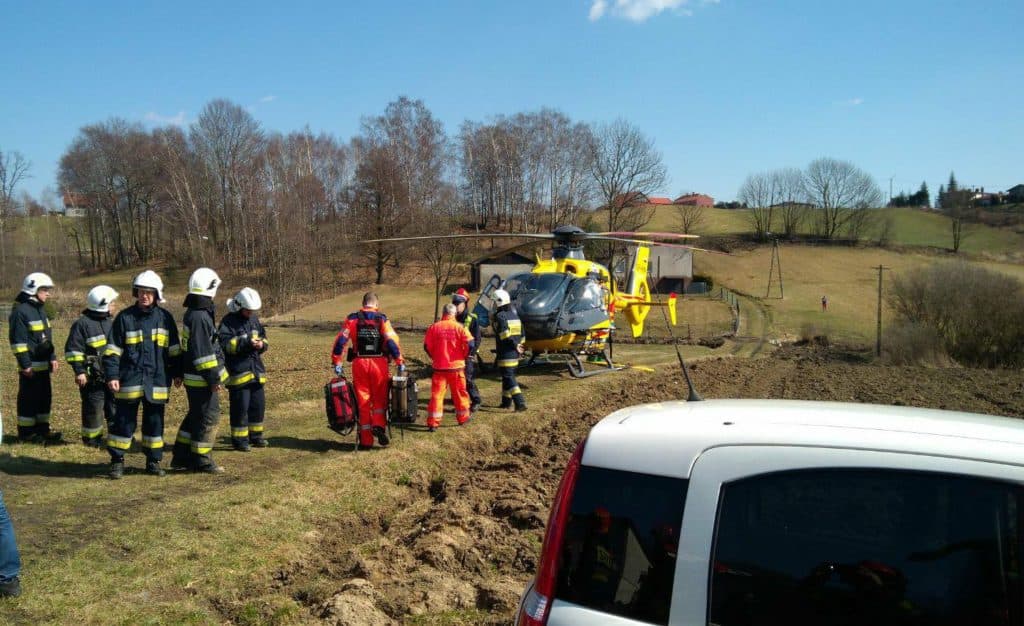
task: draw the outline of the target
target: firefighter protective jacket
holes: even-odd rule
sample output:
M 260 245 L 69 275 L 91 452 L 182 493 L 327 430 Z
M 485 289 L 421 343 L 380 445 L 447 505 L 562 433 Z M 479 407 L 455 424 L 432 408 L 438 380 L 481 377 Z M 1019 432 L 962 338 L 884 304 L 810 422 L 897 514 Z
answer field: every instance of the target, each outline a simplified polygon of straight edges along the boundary
M 112 320 L 109 313 L 92 311 L 87 309 L 83 311 L 81 315 L 71 326 L 65 346 L 65 358 L 72 368 L 76 375 L 88 374 L 87 361 L 101 358 L 108 341 L 112 326 Z
M 497 367 L 514 367 L 518 365 L 519 359 L 518 346 L 524 342 L 525 338 L 522 333 L 522 324 L 515 309 L 509 305 L 498 310 L 494 317 L 494 328 L 497 339 L 496 343 L 497 361 Z
M 19 293 L 9 316 L 9 340 L 20 371 L 29 368 L 37 372 L 49 372 L 51 363 L 55 358 L 50 325 L 42 303 L 37 299 L 24 293 Z
M 473 344 L 470 349 L 470 355 L 473 355 L 480 348 L 482 337 L 482 330 L 478 322 L 478 316 L 470 311 L 467 307 L 462 314 L 456 316 L 456 320 L 464 326 L 469 332 L 473 338 Z
M 207 387 L 227 382 L 228 376 L 224 363 L 224 355 L 218 341 L 214 323 L 213 302 L 209 297 L 190 294 L 186 299 L 187 310 L 183 318 L 182 339 L 182 368 L 185 385 L 191 387 Z
M 177 327 L 173 318 L 167 310 L 155 305 L 146 310 L 135 304 L 118 314 L 114 320 L 103 355 L 104 372 L 108 381 L 120 380 L 120 390 L 114 393 L 117 400 L 133 400 L 145 397 L 151 403 L 162 404 L 168 402 L 170 381 L 179 374 L 181 349 Z
M 443 316 L 441 320 L 430 326 L 426 333 L 424 341 L 424 349 L 432 360 L 432 367 L 436 371 L 465 369 L 465 360 L 472 352 L 475 344 L 472 336 L 462 323 L 458 322 L 453 316 Z
M 265 329 L 254 313 L 247 319 L 240 313 L 229 313 L 223 317 L 217 332 L 219 343 L 225 353 L 225 364 L 229 376 L 226 383 L 228 387 L 239 387 L 255 381 L 261 384 L 266 383 L 266 371 L 261 355 L 268 347 Z M 252 342 L 258 339 L 263 341 L 262 349 L 253 348 Z
M 386 356 L 396 361 L 399 365 L 403 364 L 398 337 L 385 315 L 372 307 L 363 307 L 360 311 L 350 314 L 342 325 L 342 329 L 336 337 L 332 351 L 332 364 L 337 365 L 341 364 L 345 358 L 345 348 L 350 340 L 354 343 L 355 357 L 375 357 Z M 373 333 L 377 334 L 378 344 L 373 348 L 367 349 L 368 345 L 373 343 Z M 359 333 L 362 329 L 364 337 L 360 338 Z

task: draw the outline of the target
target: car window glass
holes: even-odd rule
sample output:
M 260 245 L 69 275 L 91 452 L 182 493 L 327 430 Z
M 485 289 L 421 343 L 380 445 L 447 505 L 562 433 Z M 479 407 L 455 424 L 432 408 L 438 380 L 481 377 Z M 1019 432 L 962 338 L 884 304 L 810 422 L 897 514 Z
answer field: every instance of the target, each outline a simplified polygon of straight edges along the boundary
M 600 611 L 657 624 L 666 624 L 668 620 L 679 535 L 687 484 L 686 480 L 583 466 L 577 480 L 565 533 L 555 596 L 560 599 Z
M 708 623 L 723 626 L 812 625 L 1021 626 L 1020 540 L 1020 490 L 1016 485 L 949 475 L 899 471 L 817 470 L 766 475 L 729 484 L 723 489 L 712 561 Z

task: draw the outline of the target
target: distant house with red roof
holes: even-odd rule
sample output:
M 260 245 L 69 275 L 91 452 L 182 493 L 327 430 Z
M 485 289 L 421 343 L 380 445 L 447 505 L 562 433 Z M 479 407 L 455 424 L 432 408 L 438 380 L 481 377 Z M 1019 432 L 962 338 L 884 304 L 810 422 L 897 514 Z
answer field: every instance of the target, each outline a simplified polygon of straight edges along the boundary
M 641 192 L 628 192 L 630 193 L 620 194 L 614 201 L 615 205 L 619 207 L 651 205 L 672 205 L 673 203 L 671 199 L 667 197 L 648 196 Z
M 68 217 L 85 217 L 89 206 L 89 201 L 86 194 L 66 191 L 63 195 L 64 216 Z
M 705 194 L 693 193 L 681 195 L 670 203 L 673 204 L 687 206 L 691 206 L 706 207 L 710 208 L 714 206 L 714 202 L 713 197 Z

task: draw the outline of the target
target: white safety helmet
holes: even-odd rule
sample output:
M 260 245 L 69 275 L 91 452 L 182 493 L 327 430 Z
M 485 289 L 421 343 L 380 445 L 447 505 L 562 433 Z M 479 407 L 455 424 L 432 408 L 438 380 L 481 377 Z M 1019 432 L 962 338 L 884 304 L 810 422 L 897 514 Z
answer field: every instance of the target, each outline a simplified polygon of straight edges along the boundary
M 511 300 L 509 293 L 503 289 L 498 289 L 493 292 L 492 297 L 496 308 L 503 306 L 510 304 Z
M 47 274 L 40 272 L 34 272 L 25 277 L 21 291 L 26 294 L 32 296 L 36 295 L 39 288 L 52 288 L 54 284 L 51 278 Z
M 189 294 L 194 294 L 203 296 L 214 297 L 221 282 L 221 280 L 215 271 L 209 268 L 203 267 L 195 270 L 189 278 L 188 287 Z
M 100 312 L 104 313 L 109 312 L 110 303 L 118 297 L 119 293 L 109 286 L 105 285 L 98 285 L 90 290 L 87 295 L 87 309 L 91 311 Z
M 146 270 L 136 276 L 132 284 L 133 290 L 133 296 L 138 297 L 137 288 L 146 288 L 155 290 L 157 295 L 157 302 L 161 303 L 165 301 L 163 297 L 163 293 L 164 285 L 162 280 L 157 273 L 151 270 Z
M 232 299 L 228 300 L 227 305 L 230 312 L 237 312 L 243 309 L 247 309 L 253 311 L 257 311 L 261 309 L 262 305 L 262 301 L 258 292 L 251 288 L 246 287 L 239 291 Z

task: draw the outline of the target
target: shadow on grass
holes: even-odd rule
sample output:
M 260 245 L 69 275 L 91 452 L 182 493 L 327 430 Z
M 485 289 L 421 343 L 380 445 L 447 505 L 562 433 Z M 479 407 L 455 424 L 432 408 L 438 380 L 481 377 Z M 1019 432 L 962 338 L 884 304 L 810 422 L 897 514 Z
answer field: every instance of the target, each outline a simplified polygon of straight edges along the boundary
M 356 444 L 354 437 L 350 436 L 344 440 L 340 440 L 338 435 L 328 434 L 323 438 L 313 439 L 303 439 L 287 436 L 276 436 L 267 438 L 271 448 L 281 448 L 318 453 L 339 452 L 350 452 L 355 450 Z
M 3 454 L 0 458 L 0 471 L 13 476 L 32 475 L 56 477 L 92 479 L 105 476 L 109 468 L 109 459 L 99 462 L 53 461 L 24 456 L 14 457 Z

